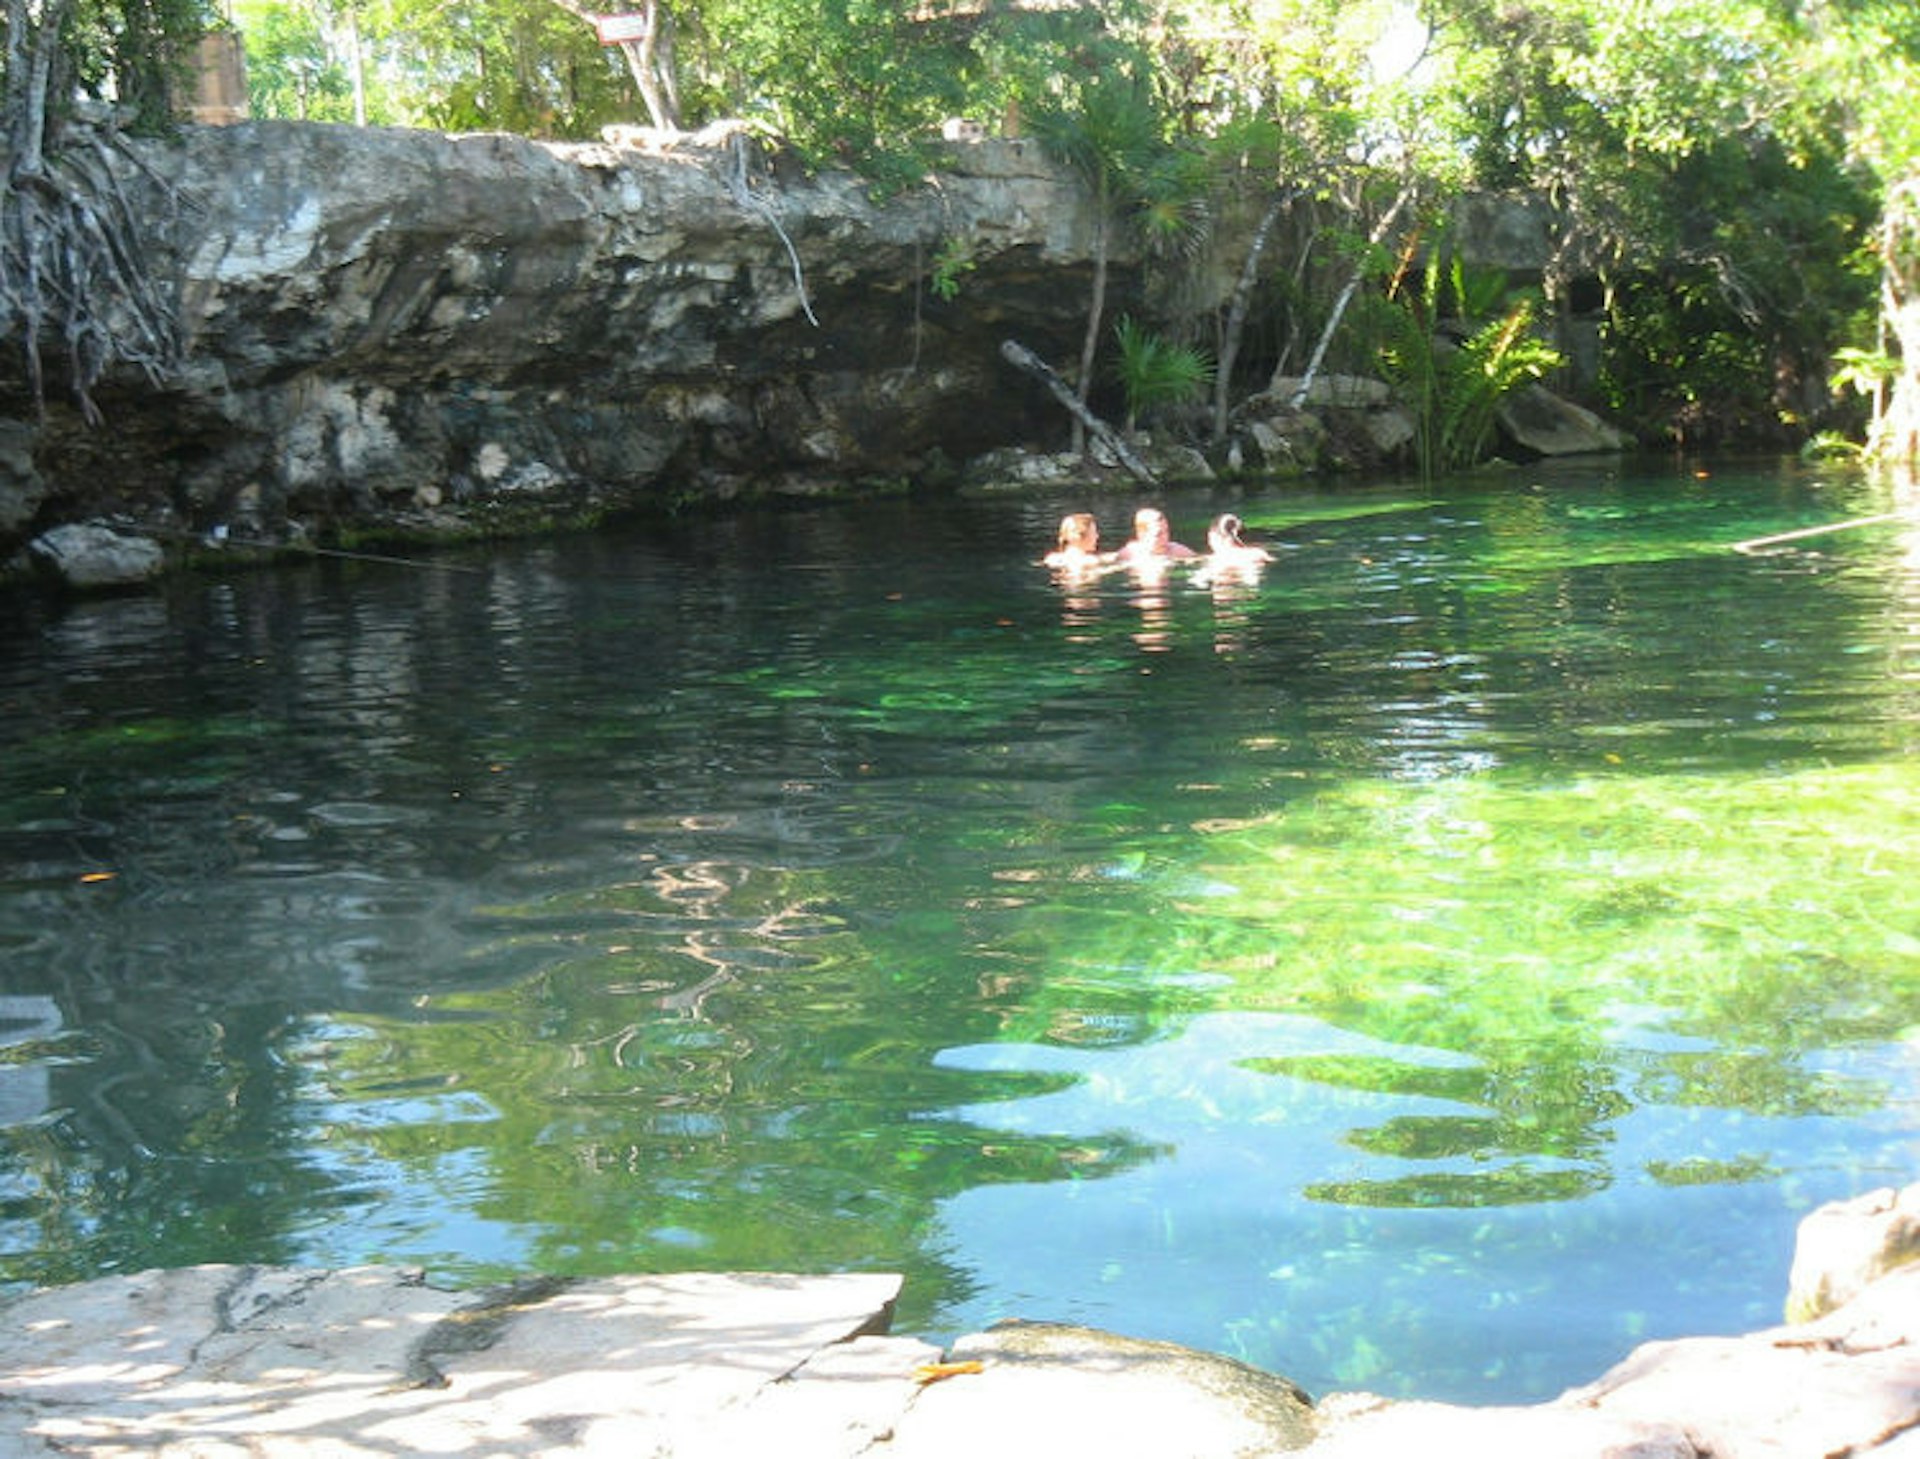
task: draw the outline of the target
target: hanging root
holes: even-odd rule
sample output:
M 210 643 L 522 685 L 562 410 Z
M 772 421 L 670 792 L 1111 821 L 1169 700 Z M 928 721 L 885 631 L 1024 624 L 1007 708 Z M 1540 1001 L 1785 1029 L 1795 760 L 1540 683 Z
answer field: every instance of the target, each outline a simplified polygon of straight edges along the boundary
M 65 382 L 88 426 L 99 426 L 103 418 L 91 392 L 115 365 L 137 366 L 156 384 L 172 371 L 179 357 L 178 323 L 170 297 L 148 267 L 138 215 L 125 190 L 112 150 L 131 158 L 116 138 L 72 128 L 44 158 L 21 159 L 0 187 L 0 327 L 21 341 L 27 385 L 37 410 L 44 415 L 47 380 L 45 350 L 57 345 L 63 358 Z
M 742 131 L 736 131 L 730 139 L 729 150 L 732 164 L 728 177 L 729 189 L 737 205 L 745 211 L 764 219 L 777 235 L 787 251 L 800 304 L 809 322 L 818 328 L 819 324 L 809 302 L 801 263 L 796 248 L 781 224 L 772 205 L 752 191 L 747 174 L 747 135 Z

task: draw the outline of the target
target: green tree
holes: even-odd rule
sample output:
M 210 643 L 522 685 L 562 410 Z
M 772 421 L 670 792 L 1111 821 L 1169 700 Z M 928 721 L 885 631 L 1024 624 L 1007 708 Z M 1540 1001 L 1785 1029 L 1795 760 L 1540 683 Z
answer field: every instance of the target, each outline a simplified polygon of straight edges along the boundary
M 1399 389 L 1416 418 L 1415 444 L 1422 472 L 1432 475 L 1472 466 L 1486 460 L 1501 402 L 1517 389 L 1537 381 L 1560 364 L 1560 357 L 1535 334 L 1535 300 L 1526 293 L 1510 291 L 1503 274 L 1472 270 L 1445 249 L 1443 239 L 1432 239 L 1416 287 L 1397 289 L 1386 313 L 1392 324 L 1380 357 L 1381 370 Z
M 65 14 L 58 26 L 72 80 L 83 94 L 99 98 L 111 97 L 136 132 L 156 132 L 173 124 L 195 44 L 217 21 L 207 0 L 74 0 L 73 5 L 42 6 L 42 25 L 50 25 L 52 14 Z
M 345 123 L 355 120 L 355 90 L 350 61 L 330 41 L 324 12 L 311 4 L 256 0 L 237 8 L 246 49 L 250 111 L 256 116 Z
M 810 165 L 852 166 L 889 192 L 924 180 L 942 119 L 964 112 L 979 65 L 974 49 L 983 21 L 978 17 L 953 17 L 880 0 L 716 0 L 704 16 L 712 88 L 731 102 L 729 109 L 781 136 Z
M 1877 396 L 1869 447 L 1879 458 L 1920 470 L 1920 9 L 1899 0 L 1817 0 L 1794 13 L 1795 51 L 1812 76 L 1807 95 L 1817 118 L 1838 115 L 1844 127 L 1846 158 L 1866 172 L 1877 186 L 1882 211 L 1871 244 L 1878 275 L 1879 315 L 1873 341 L 1852 340 L 1856 350 L 1866 347 L 1891 363 L 1889 390 Z
M 601 46 L 592 30 L 548 0 L 463 0 L 457 5 L 405 0 L 247 0 L 236 12 L 246 40 L 255 114 L 265 116 L 428 126 L 456 130 L 499 129 L 537 136 L 588 137 L 609 121 L 631 120 L 637 92 L 615 49 Z
M 1145 53 L 1118 35 L 1100 46 L 1106 56 L 1072 88 L 1062 86 L 1031 118 L 1041 145 L 1080 174 L 1091 192 L 1093 212 L 1093 271 L 1075 389 L 1080 406 L 1087 406 L 1095 377 L 1115 234 L 1131 226 L 1151 254 L 1176 252 L 1197 233 L 1205 179 L 1196 154 L 1172 145 Z M 1085 427 L 1076 413 L 1072 449 L 1079 453 L 1085 449 Z
M 1432 35 L 1400 0 L 1220 0 L 1201 11 L 1189 33 L 1205 61 L 1180 68 L 1198 78 L 1178 104 L 1206 136 L 1223 211 L 1260 199 L 1223 319 L 1212 413 L 1212 436 L 1226 437 L 1235 372 L 1269 255 L 1282 259 L 1288 280 L 1265 290 L 1274 345 L 1266 387 L 1293 375 L 1300 394 L 1336 348 L 1345 311 L 1363 285 L 1390 275 L 1421 190 L 1440 192 L 1463 170 L 1451 134 L 1437 123 L 1432 98 L 1412 82 Z
M 632 117 L 635 96 L 622 64 L 578 20 L 544 0 L 468 0 L 457 8 L 424 5 L 418 0 L 391 0 L 375 34 L 385 54 L 405 58 L 404 72 L 418 79 L 404 99 L 405 110 L 415 121 L 450 130 L 504 129 L 537 136 L 593 137 L 603 124 Z
M 1649 389 L 1670 401 L 1677 428 L 1734 412 L 1748 423 L 1801 424 L 1825 406 L 1814 397 L 1825 356 L 1853 330 L 1866 309 L 1871 271 L 1862 267 L 1868 225 L 1916 174 L 1920 129 L 1913 84 L 1920 29 L 1914 7 L 1877 0 L 1840 0 L 1786 8 L 1761 0 L 1671 0 L 1658 6 L 1618 7 L 1581 0 L 1542 0 L 1521 9 L 1474 0 L 1427 0 L 1447 69 L 1443 86 L 1481 183 L 1530 189 L 1554 198 L 1568 223 L 1562 256 L 1598 270 L 1608 290 L 1615 388 L 1645 408 Z M 1901 297 L 1893 247 L 1880 251 L 1883 301 Z M 1897 304 L 1883 303 L 1881 329 L 1898 338 Z M 1920 427 L 1920 376 L 1907 395 Z M 1913 320 L 1914 351 L 1920 354 L 1920 319 Z M 1903 432 L 1880 430 L 1882 447 Z
M 1871 330 L 1872 279 L 1861 248 L 1876 215 L 1873 197 L 1858 175 L 1830 154 L 1795 160 L 1776 139 L 1734 139 L 1714 143 L 1668 163 L 1661 178 L 1664 216 L 1658 263 L 1624 264 L 1611 272 L 1613 295 L 1604 381 L 1617 409 L 1639 420 L 1666 419 L 1674 436 L 1696 444 L 1798 439 L 1809 431 L 1839 425 L 1846 408 L 1828 389 L 1836 344 Z

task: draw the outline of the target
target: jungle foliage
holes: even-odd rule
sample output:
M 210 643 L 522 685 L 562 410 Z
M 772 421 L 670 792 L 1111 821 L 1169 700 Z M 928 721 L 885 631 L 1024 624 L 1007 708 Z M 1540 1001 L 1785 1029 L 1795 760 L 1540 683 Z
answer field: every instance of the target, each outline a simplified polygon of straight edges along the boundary
M 1380 331 L 1355 327 L 1417 267 L 1416 243 L 1471 191 L 1525 192 L 1554 202 L 1565 228 L 1527 329 L 1554 347 L 1597 320 L 1597 352 L 1583 381 L 1642 432 L 1693 444 L 1784 444 L 1817 432 L 1850 431 L 1894 459 L 1920 459 L 1920 8 L 1901 0 L 1658 0 L 1627 8 L 1583 0 L 1198 0 L 1076 4 L 994 0 L 637 0 L 642 39 L 602 46 L 584 4 L 551 0 L 238 0 L 256 114 L 589 138 L 609 122 L 681 125 L 742 116 L 809 165 L 855 166 L 886 190 L 922 180 L 944 117 L 1033 136 L 1082 171 L 1100 199 L 1104 250 L 1119 238 L 1146 245 L 1163 280 L 1160 324 L 1172 342 L 1218 361 L 1212 428 L 1217 438 L 1231 399 L 1304 371 L 1379 368 Z M 11 246 L 0 298 L 11 326 L 22 314 L 15 176 L 41 156 L 37 117 L 105 97 L 136 127 L 164 125 L 185 46 L 212 22 L 202 0 L 8 0 L 5 41 Z M 1250 247 L 1229 307 L 1180 311 L 1179 276 L 1217 218 L 1245 210 Z M 1089 300 L 1080 387 L 1109 376 L 1104 269 Z

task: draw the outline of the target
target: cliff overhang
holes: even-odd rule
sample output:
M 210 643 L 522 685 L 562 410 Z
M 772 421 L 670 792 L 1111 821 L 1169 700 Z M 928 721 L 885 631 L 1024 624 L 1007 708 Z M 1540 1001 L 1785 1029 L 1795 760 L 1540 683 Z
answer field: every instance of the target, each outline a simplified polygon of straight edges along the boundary
M 325 530 L 467 532 L 643 508 L 924 480 L 994 446 L 1064 436 L 1066 421 L 999 357 L 1007 333 L 1063 359 L 1076 347 L 1091 275 L 1093 216 L 1076 181 L 1024 140 L 964 143 L 927 187 L 879 200 L 852 174 L 803 174 L 735 126 L 661 141 L 642 135 L 607 144 L 552 144 L 517 138 L 259 121 L 131 144 L 121 185 L 143 200 L 141 254 L 177 310 L 181 365 L 168 379 L 113 373 L 94 391 L 105 424 L 92 427 L 55 394 L 38 419 L 17 365 L 0 368 L 0 557 L 56 522 L 122 517 L 149 529 L 267 535 Z M 1123 302 L 1139 283 L 1132 259 L 1118 259 L 1114 289 Z

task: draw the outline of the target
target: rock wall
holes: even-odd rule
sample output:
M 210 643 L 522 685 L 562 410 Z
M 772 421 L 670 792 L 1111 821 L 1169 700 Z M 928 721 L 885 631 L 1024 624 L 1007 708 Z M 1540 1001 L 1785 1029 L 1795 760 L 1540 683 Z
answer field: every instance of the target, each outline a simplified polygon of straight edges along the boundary
M 106 424 L 89 428 L 54 385 L 45 419 L 37 418 L 17 356 L 0 359 L 0 569 L 60 524 L 118 522 L 165 544 L 224 530 L 229 541 L 297 539 L 325 532 L 455 534 L 537 526 L 631 508 L 935 482 L 1003 447 L 1057 451 L 1069 435 L 1066 414 L 1000 351 L 1010 337 L 1062 366 L 1077 358 L 1091 281 L 1094 214 L 1084 188 L 1029 141 L 956 142 L 930 185 L 880 201 L 851 173 L 802 174 L 733 125 L 666 138 L 637 127 L 594 145 L 301 123 L 186 126 L 176 139 L 126 142 L 115 183 L 143 218 L 143 255 L 177 307 L 185 362 L 172 378 L 109 377 L 95 393 Z M 1246 407 L 1224 464 L 1263 473 L 1404 460 L 1411 429 L 1401 408 L 1263 412 Z M 1557 245 L 1551 218 L 1523 200 L 1489 200 L 1462 215 L 1461 251 L 1529 277 Z M 1180 309 L 1203 314 L 1231 293 L 1252 221 L 1226 206 L 1182 282 Z M 1107 317 L 1154 311 L 1123 235 L 1112 263 Z M 1539 446 L 1507 426 L 1525 451 L 1616 449 L 1623 440 L 1589 430 Z M 1209 469 L 1191 452 L 1167 470 Z
M 544 519 L 698 497 L 793 492 L 938 474 L 946 462 L 1007 442 L 1064 437 L 1066 419 L 998 355 L 1008 333 L 1057 359 L 1075 352 L 1090 273 L 1091 217 L 1080 189 L 1026 141 L 958 144 L 938 186 L 875 202 L 853 176 L 786 172 L 736 129 L 640 145 L 543 144 L 520 138 L 264 122 L 185 129 L 176 141 L 137 143 L 122 180 L 150 221 L 149 256 L 177 295 L 187 358 L 176 380 L 111 379 L 96 393 L 107 423 L 90 431 L 60 398 L 36 424 L 15 364 L 0 365 L 0 559 L 52 523 L 121 512 L 154 526 L 156 505 L 182 532 L 299 530 L 337 521 L 443 530 L 482 529 L 522 512 Z M 930 284 L 943 247 L 964 250 L 957 295 L 944 300 Z M 1138 276 L 1125 257 L 1115 272 L 1116 303 L 1123 308 Z

